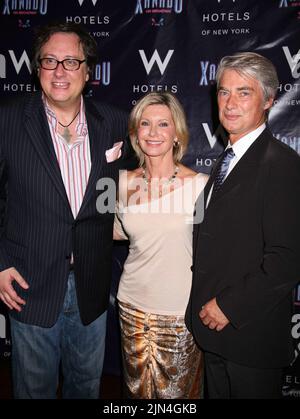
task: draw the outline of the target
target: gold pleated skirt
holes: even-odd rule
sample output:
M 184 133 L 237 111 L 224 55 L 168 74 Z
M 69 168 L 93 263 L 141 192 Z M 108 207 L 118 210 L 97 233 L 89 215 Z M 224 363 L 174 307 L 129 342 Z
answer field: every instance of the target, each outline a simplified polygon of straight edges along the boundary
M 144 312 L 135 308 L 129 304 L 119 302 L 119 308 L 125 391 L 125 396 L 129 398 L 144 399 L 195 399 L 202 398 L 203 378 L 203 355 L 196 345 L 192 336 L 185 325 L 183 316 L 158 315 Z

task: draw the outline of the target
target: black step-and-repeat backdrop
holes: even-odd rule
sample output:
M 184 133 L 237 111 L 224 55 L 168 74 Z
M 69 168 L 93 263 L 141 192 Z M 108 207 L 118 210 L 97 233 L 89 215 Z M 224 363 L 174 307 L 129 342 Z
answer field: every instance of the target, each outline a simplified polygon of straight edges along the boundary
M 34 28 L 55 19 L 84 24 L 99 45 L 99 61 L 85 94 L 107 101 L 129 111 L 139 97 L 147 92 L 168 90 L 176 94 L 183 104 L 188 117 L 191 139 L 185 163 L 198 171 L 209 173 L 213 163 L 223 148 L 224 134 L 217 120 L 214 83 L 217 64 L 222 56 L 239 51 L 255 51 L 271 59 L 278 69 L 280 85 L 275 105 L 270 114 L 270 127 L 277 138 L 300 153 L 300 2 L 292 0 L 82 0 L 0 0 L 1 35 L 0 40 L 0 93 L 3 98 L 34 91 L 30 63 L 30 54 Z M 291 319 L 291 332 L 295 345 L 295 360 L 287 371 L 283 381 L 283 395 L 288 398 L 300 398 L 300 302 L 300 285 L 294 292 L 294 313 Z M 115 312 L 113 308 L 116 289 L 126 251 L 119 246 L 116 252 L 109 324 L 108 349 L 105 364 L 106 371 L 116 373 L 120 371 L 118 328 Z M 0 306 L 0 357 L 10 359 L 9 329 L 5 308 Z

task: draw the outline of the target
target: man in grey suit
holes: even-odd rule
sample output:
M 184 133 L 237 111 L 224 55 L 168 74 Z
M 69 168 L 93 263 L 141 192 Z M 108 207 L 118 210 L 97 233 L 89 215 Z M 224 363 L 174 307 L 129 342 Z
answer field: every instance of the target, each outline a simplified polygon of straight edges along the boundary
M 117 182 L 120 164 L 126 152 L 127 114 L 112 107 L 84 98 L 82 93 L 91 71 L 97 60 L 97 44 L 89 34 L 76 24 L 50 24 L 40 30 L 35 40 L 33 63 L 41 86 L 41 91 L 1 106 L 0 117 L 1 136 L 0 143 L 1 181 L 0 297 L 10 310 L 14 396 L 18 398 L 56 398 L 59 366 L 61 361 L 64 378 L 62 392 L 64 398 L 97 398 L 104 356 L 106 317 L 109 296 L 111 273 L 113 212 L 96 210 L 97 191 L 96 186 L 98 179 L 109 178 Z
M 281 394 L 282 368 L 290 363 L 293 357 L 293 350 L 290 331 L 291 311 L 291 293 L 300 276 L 300 158 L 294 151 L 274 138 L 266 125 L 267 115 L 272 105 L 278 86 L 278 78 L 273 64 L 266 58 L 256 53 L 244 52 L 222 58 L 217 73 L 217 90 L 220 121 L 229 134 L 228 146 L 216 165 L 205 190 L 206 207 L 203 222 L 194 227 L 194 254 L 192 290 L 186 314 L 186 322 L 200 346 L 204 349 L 208 394 L 209 398 L 278 398 Z

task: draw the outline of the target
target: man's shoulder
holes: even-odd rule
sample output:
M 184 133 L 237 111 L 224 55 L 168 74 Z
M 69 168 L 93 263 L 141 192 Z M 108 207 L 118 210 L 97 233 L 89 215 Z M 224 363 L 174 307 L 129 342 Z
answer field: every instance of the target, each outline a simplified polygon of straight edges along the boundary
M 269 168 L 269 172 L 272 177 L 272 182 L 279 177 L 283 182 L 284 178 L 288 183 L 293 179 L 298 182 L 300 179 L 300 157 L 295 150 L 280 141 L 271 135 L 267 140 L 267 147 L 265 150 L 262 161 L 265 167 Z
M 270 139 L 268 148 L 269 150 L 269 154 L 274 162 L 294 162 L 294 163 L 299 165 L 300 163 L 300 157 L 298 153 L 293 149 L 273 136 Z
M 35 112 L 37 111 L 39 105 L 42 104 L 41 95 L 38 91 L 33 93 L 26 93 L 15 96 L 11 96 L 1 99 L 0 104 L 0 113 L 5 119 L 5 115 L 13 114 L 15 118 L 20 118 L 27 110 Z
M 2 97 L 0 101 L 0 104 L 1 108 L 5 109 L 6 108 L 8 109 L 20 104 L 20 105 L 25 104 L 26 100 L 28 97 L 28 95 L 24 94 L 18 95 L 13 95 L 6 97 Z

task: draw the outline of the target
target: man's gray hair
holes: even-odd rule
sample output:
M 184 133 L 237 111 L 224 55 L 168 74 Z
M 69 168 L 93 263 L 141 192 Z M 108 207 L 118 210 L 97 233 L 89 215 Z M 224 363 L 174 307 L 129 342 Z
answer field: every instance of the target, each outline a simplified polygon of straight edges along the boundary
M 235 70 L 238 74 L 256 79 L 260 84 L 264 93 L 265 101 L 275 97 L 276 95 L 279 84 L 276 68 L 271 61 L 265 57 L 259 54 L 251 52 L 240 52 L 230 56 L 226 56 L 222 58 L 219 64 L 216 75 L 217 87 L 219 90 L 220 81 L 224 71 L 228 69 Z

